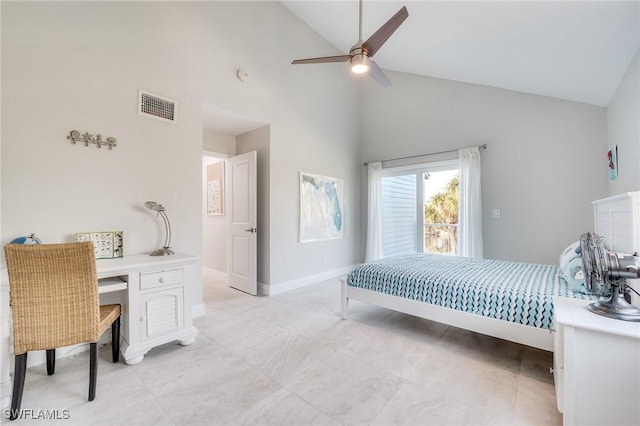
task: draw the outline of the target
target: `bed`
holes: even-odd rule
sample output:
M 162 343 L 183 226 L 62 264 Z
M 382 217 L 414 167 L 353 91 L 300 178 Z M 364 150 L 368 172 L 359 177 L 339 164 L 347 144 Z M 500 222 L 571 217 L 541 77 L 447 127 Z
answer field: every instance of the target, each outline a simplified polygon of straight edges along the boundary
M 412 254 L 386 258 L 359 265 L 342 281 L 342 315 L 345 319 L 349 299 L 358 300 L 477 332 L 547 350 L 553 351 L 553 337 L 550 332 L 553 322 L 553 296 L 560 296 L 590 299 L 590 295 L 572 291 L 564 280 L 560 278 L 560 266 L 533 264 L 497 260 L 479 259 L 437 254 Z
M 553 324 L 553 296 L 560 296 L 584 299 L 596 299 L 588 291 L 584 291 L 572 278 L 576 266 L 582 262 L 572 251 L 577 243 L 572 243 L 562 254 L 558 265 L 544 265 L 433 254 L 417 254 L 385 258 L 357 266 L 349 275 L 341 279 L 341 317 L 346 320 L 349 300 L 356 300 L 476 332 L 549 351 L 554 351 Z M 605 237 L 605 244 L 616 241 L 620 235 L 629 236 L 635 241 L 640 234 L 638 223 L 639 193 L 630 193 L 594 202 L 595 223 L 597 232 Z M 620 217 L 630 218 L 623 222 Z M 614 246 L 615 251 L 624 251 Z M 615 223 L 617 228 L 608 224 Z

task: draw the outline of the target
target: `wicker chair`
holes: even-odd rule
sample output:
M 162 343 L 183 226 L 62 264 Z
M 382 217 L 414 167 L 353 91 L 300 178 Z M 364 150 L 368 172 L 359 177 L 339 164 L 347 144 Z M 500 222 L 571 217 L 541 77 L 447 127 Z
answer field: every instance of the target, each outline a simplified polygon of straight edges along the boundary
M 90 343 L 90 359 L 89 402 L 95 399 L 97 368 L 97 341 L 110 325 L 112 329 L 112 357 L 115 364 L 119 359 L 120 304 L 99 306 L 96 265 L 93 245 L 90 241 L 78 243 L 27 245 L 6 245 L 5 250 L 9 279 L 14 339 L 15 368 L 10 419 L 14 420 L 19 414 L 24 386 L 28 351 L 46 350 L 47 374 L 52 375 L 55 369 L 55 348 L 81 343 Z

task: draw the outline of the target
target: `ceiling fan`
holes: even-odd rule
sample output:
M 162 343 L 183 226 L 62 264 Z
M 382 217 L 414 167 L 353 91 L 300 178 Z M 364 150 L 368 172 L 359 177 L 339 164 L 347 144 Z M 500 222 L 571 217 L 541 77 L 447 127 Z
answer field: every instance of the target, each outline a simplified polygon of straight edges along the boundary
M 408 12 L 405 5 L 373 34 L 366 41 L 362 42 L 362 32 L 363 0 L 359 0 L 359 37 L 358 41 L 350 50 L 349 54 L 345 55 L 312 58 L 293 60 L 291 64 L 309 64 L 316 63 L 349 62 L 353 73 L 360 74 L 367 73 L 383 86 L 390 86 L 391 82 L 387 77 L 382 70 L 372 59 L 374 55 L 404 21 L 408 16 Z

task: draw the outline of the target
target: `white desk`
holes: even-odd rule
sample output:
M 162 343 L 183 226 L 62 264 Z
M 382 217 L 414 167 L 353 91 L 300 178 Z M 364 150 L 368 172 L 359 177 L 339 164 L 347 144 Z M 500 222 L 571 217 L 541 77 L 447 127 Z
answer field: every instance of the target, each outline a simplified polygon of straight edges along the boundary
M 640 323 L 611 319 L 588 311 L 586 307 L 591 302 L 582 300 L 560 297 L 555 297 L 554 301 L 556 329 L 554 359 L 554 372 L 558 409 L 563 413 L 563 424 L 624 425 L 640 425 Z
M 111 278 L 103 278 L 98 281 L 98 294 L 104 294 L 128 289 L 128 282 L 118 277 L 113 277 Z
M 145 354 L 153 347 L 176 340 L 185 345 L 192 344 L 199 331 L 192 325 L 192 268 L 198 257 L 184 254 L 176 254 L 171 256 L 153 257 L 147 255 L 127 256 L 116 259 L 97 260 L 97 270 L 99 281 L 99 292 L 102 303 L 120 303 L 122 307 L 121 330 L 121 353 L 127 364 L 134 364 L 143 360 Z M 6 268 L 1 268 L 0 274 L 0 408 L 9 407 L 11 394 L 10 357 L 10 337 L 11 329 L 8 280 Z M 75 345 L 57 350 L 57 355 L 63 356 L 72 352 Z M 31 362 L 36 361 L 40 355 L 40 362 L 44 362 L 44 353 L 28 357 Z
M 192 344 L 199 332 L 192 324 L 192 268 L 198 257 L 179 253 L 171 256 L 160 256 L 154 257 L 147 255 L 126 256 L 122 258 L 97 260 L 97 270 L 101 303 L 120 303 L 122 307 L 121 330 L 121 353 L 127 364 L 135 364 L 141 362 L 148 351 L 153 347 L 176 340 L 183 345 Z

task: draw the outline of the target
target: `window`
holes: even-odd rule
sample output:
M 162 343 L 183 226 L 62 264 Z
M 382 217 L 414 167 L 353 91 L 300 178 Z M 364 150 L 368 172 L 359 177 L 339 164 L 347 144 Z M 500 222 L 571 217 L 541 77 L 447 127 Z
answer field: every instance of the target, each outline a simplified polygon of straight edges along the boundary
M 394 176 L 382 177 L 382 236 L 383 256 L 386 257 L 395 255 L 419 252 L 416 234 L 418 219 L 416 213 L 416 207 L 418 199 L 416 173 Z
M 424 243 L 423 252 L 457 254 L 457 242 L 459 195 L 459 170 L 448 169 L 423 174 L 425 182 L 424 189 Z
M 459 176 L 458 161 L 422 164 L 418 166 L 384 169 L 382 175 L 382 256 L 386 257 L 395 255 L 425 252 L 436 253 L 457 254 L 457 238 L 459 195 Z

